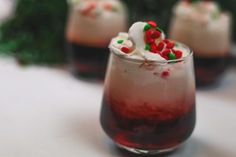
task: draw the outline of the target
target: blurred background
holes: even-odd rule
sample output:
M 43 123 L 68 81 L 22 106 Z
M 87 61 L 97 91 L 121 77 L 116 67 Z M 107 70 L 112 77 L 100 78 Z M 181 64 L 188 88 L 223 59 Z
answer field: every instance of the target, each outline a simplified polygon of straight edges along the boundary
M 43 0 L 40 4 L 35 0 L 17 0 L 17 5 L 16 5 L 16 0 L 1 0 L 1 14 L 0 18 L 1 22 L 1 28 L 0 49 L 1 53 L 14 56 L 24 63 L 45 64 L 64 64 L 66 60 L 65 41 L 65 37 L 64 37 L 69 7 L 68 3 L 64 0 L 56 1 L 53 0 L 49 1 Z M 169 28 L 171 18 L 173 13 L 172 11 L 174 4 L 176 4 L 177 0 L 140 0 L 134 3 L 132 0 L 122 0 L 128 9 L 128 17 L 129 25 L 136 21 L 141 20 L 151 19 L 158 22 L 158 23 L 167 33 Z M 235 12 L 236 0 L 216 0 L 222 9 L 231 13 L 234 22 L 232 28 L 235 28 L 236 10 Z M 235 42 L 236 39 L 236 30 L 234 29 L 232 35 Z
M 173 25 L 174 11 L 175 6 L 180 5 L 179 0 L 112 0 L 111 4 L 105 5 L 104 10 L 96 10 L 94 6 L 89 4 L 83 5 L 83 0 L 0 0 L 0 92 L 0 156 L 8 157 L 47 156 L 57 155 L 59 157 L 80 155 L 87 157 L 96 155 L 100 157 L 121 156 L 116 151 L 101 144 L 104 137 L 98 122 L 101 101 L 103 89 L 103 82 L 109 51 L 107 47 L 111 38 L 121 31 L 127 31 L 130 25 L 137 21 L 156 21 L 169 37 Z M 196 77 L 200 78 L 200 83 L 197 89 L 198 121 L 197 129 L 189 143 L 186 150 L 180 150 L 176 156 L 185 157 L 236 157 L 235 147 L 236 141 L 235 135 L 236 126 L 235 122 L 236 98 L 236 0 L 216 0 L 213 2 L 218 4 L 216 10 L 217 16 L 226 11 L 231 18 L 230 22 L 231 28 L 229 28 L 231 37 L 225 55 L 213 57 L 203 57 L 195 56 Z M 91 16 L 91 20 L 86 20 L 87 16 Z M 186 1 L 195 3 L 196 0 L 190 1 Z M 215 31 L 207 30 L 211 33 Z M 89 37 L 100 40 L 94 40 Z

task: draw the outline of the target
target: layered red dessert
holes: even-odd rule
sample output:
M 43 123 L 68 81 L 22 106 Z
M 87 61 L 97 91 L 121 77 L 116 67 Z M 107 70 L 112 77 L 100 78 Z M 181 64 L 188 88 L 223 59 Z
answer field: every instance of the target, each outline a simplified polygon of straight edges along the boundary
M 106 77 L 104 94 L 101 113 L 101 123 L 104 130 L 115 142 L 118 146 L 137 153 L 146 153 L 157 150 L 157 152 L 167 151 L 178 146 L 186 140 L 191 134 L 195 125 L 195 88 L 192 53 L 187 47 L 182 44 L 166 39 L 164 33 L 154 21 L 147 22 L 138 22 L 132 25 L 128 33 L 121 33 L 110 42 L 110 49 L 112 53 L 110 59 Z
M 84 77 L 95 78 L 103 78 L 105 73 L 106 66 L 109 53 L 108 45 L 112 37 L 114 37 L 117 33 L 121 31 L 125 31 L 127 26 L 126 12 L 124 7 L 122 3 L 118 0 L 70 0 L 70 4 L 71 8 L 70 12 L 69 17 L 66 35 L 67 47 L 69 59 L 71 66 L 72 72 L 76 75 Z
M 217 81 L 226 69 L 228 64 L 229 60 L 228 60 L 231 42 L 230 38 L 231 34 L 231 18 L 229 14 L 222 11 L 216 2 L 212 1 L 197 1 L 180 1 L 174 8 L 174 14 L 171 25 L 170 32 L 170 38 L 182 42 L 190 47 L 194 51 L 197 85 L 208 85 L 217 82 Z

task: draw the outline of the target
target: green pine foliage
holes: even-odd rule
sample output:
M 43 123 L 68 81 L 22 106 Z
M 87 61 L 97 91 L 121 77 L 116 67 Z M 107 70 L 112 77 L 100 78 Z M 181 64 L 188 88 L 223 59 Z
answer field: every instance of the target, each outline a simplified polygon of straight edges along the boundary
M 52 64 L 64 62 L 65 58 L 64 47 L 64 31 L 67 9 L 66 0 L 19 0 L 18 3 L 15 14 L 15 17 L 4 24 L 0 28 L 1 33 L 0 38 L 0 52 L 7 53 L 16 56 L 19 61 L 23 63 L 35 63 L 40 64 L 45 63 Z

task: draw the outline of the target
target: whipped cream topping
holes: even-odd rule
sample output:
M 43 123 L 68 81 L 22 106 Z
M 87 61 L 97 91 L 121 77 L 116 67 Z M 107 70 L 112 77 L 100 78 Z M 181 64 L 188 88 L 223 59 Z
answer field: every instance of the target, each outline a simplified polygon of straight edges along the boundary
M 139 60 L 160 61 L 172 60 L 179 59 L 185 57 L 189 54 L 188 50 L 179 45 L 179 44 L 169 40 L 165 38 L 165 35 L 163 31 L 159 28 L 155 22 L 151 21 L 147 22 L 137 22 L 132 25 L 129 30 L 128 33 L 119 33 L 117 37 L 113 38 L 110 44 L 109 48 L 119 55 L 125 56 L 125 57 Z

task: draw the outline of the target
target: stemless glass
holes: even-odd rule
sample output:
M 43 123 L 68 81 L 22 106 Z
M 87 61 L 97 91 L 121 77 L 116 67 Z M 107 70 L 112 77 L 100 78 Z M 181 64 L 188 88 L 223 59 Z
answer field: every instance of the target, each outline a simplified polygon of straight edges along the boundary
M 169 33 L 169 36 L 171 39 L 179 41 L 189 46 L 194 52 L 194 57 L 196 81 L 197 87 L 202 87 L 212 85 L 216 85 L 222 78 L 229 67 L 230 58 L 231 40 L 231 17 L 230 13 L 221 11 L 222 10 L 213 11 L 219 7 L 214 1 L 201 1 L 194 3 L 190 1 L 186 3 L 186 1 L 179 1 L 181 2 L 174 7 Z M 175 9 L 178 7 L 185 8 L 186 12 L 179 13 L 180 9 Z M 213 12 L 211 14 L 217 16 L 208 16 L 209 12 Z M 205 10 L 211 8 L 214 10 Z M 191 7 L 191 11 L 189 10 Z M 192 9 L 197 8 L 199 9 Z
M 74 76 L 79 78 L 94 79 L 103 80 L 105 75 L 106 68 L 107 62 L 109 55 L 109 50 L 107 47 L 111 38 L 115 36 L 118 32 L 127 31 L 127 15 L 125 7 L 123 3 L 119 0 L 68 0 L 70 8 L 67 25 L 66 32 L 66 45 L 70 70 Z
M 193 132 L 195 125 L 195 82 L 193 64 L 193 54 L 191 50 L 181 43 L 177 43 L 177 45 L 183 48 L 188 54 L 185 58 L 172 61 L 144 61 L 125 57 L 120 55 L 111 49 L 110 58 L 106 76 L 104 94 L 100 118 L 101 126 L 109 137 L 115 142 L 117 146 L 128 151 L 139 154 L 158 154 L 172 151 L 181 145 Z

